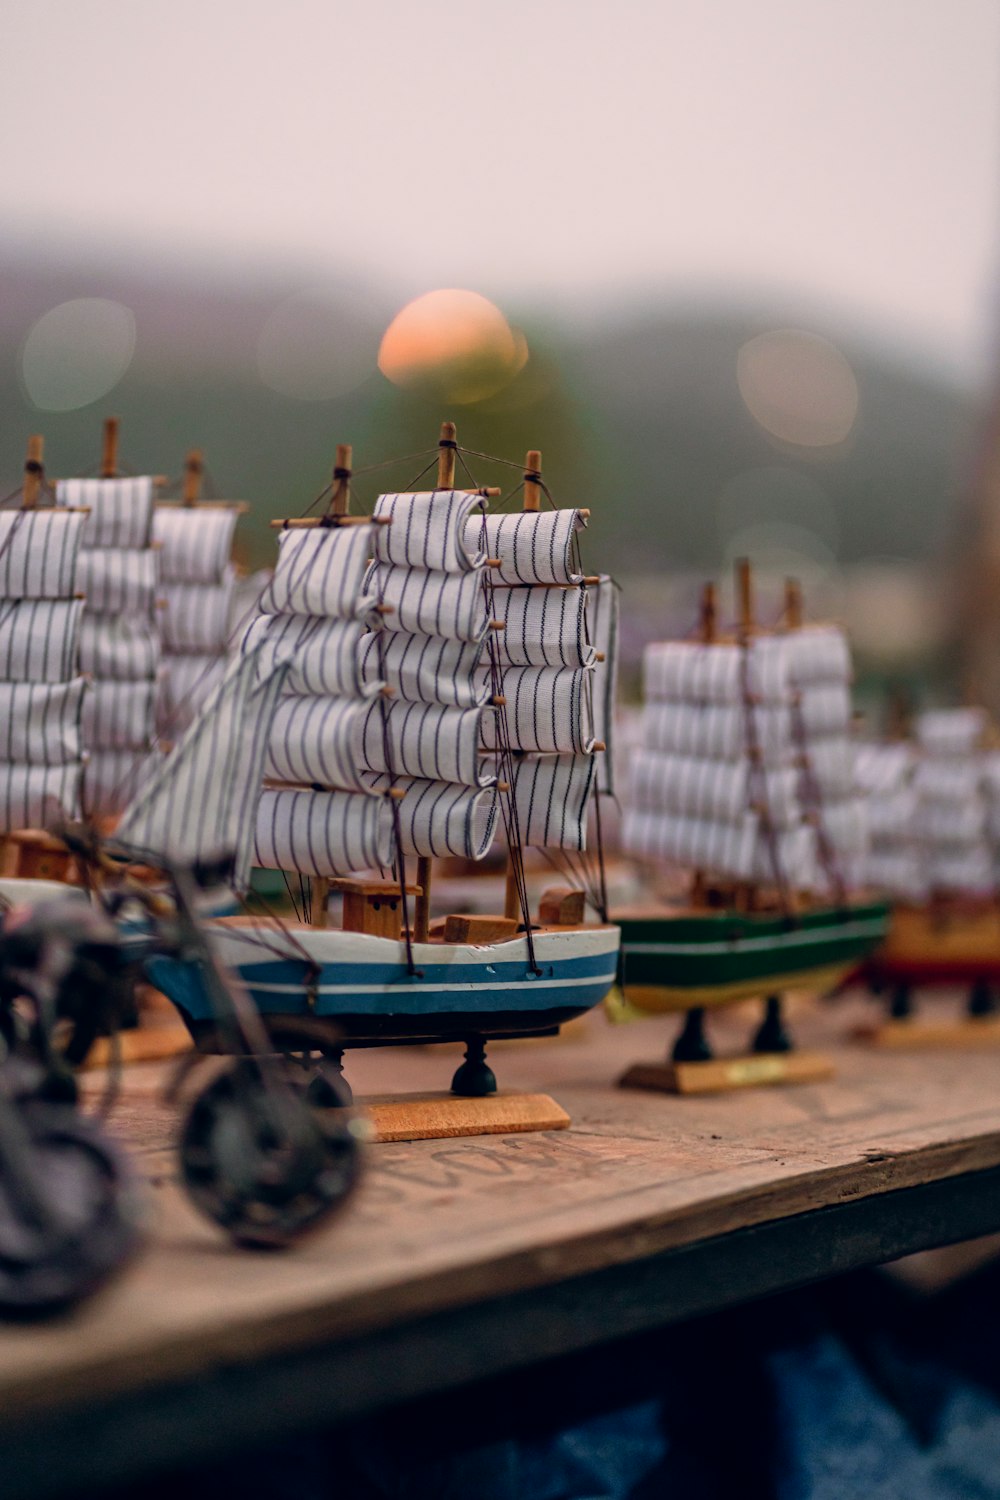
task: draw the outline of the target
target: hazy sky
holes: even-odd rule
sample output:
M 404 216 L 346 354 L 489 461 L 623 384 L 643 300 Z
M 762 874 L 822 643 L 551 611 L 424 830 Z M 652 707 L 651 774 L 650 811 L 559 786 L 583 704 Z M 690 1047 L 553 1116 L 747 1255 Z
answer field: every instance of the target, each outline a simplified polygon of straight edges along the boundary
M 971 370 L 989 355 L 996 299 L 1000 109 L 1000 3 L 996 0 L 419 0 L 8 0 L 0 27 L 5 65 L 1 104 L 0 221 L 22 237 L 38 233 L 70 255 L 75 245 L 301 264 L 305 275 L 345 269 L 391 280 L 401 297 L 436 286 L 463 285 L 495 297 L 542 304 L 724 289 L 819 298 Z

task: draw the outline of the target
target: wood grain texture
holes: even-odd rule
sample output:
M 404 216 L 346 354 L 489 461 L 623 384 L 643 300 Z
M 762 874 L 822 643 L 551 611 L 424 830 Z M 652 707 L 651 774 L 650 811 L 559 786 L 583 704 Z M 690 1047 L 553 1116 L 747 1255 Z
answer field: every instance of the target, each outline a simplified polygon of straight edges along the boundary
M 966 1017 L 934 1019 L 914 1017 L 903 1020 L 888 1019 L 880 1023 L 860 1024 L 854 1033 L 858 1041 L 889 1051 L 952 1049 L 976 1051 L 1000 1046 L 1000 1017 Z
M 592 1014 L 587 1042 L 489 1049 L 501 1085 L 549 1092 L 573 1117 L 567 1131 L 372 1146 L 363 1185 L 344 1216 L 288 1254 L 263 1256 L 233 1250 L 215 1229 L 197 1217 L 173 1178 L 176 1111 L 161 1100 L 168 1064 L 138 1065 L 128 1070 L 113 1127 L 131 1145 L 149 1180 L 150 1238 L 146 1255 L 101 1297 L 64 1320 L 41 1327 L 0 1329 L 0 1429 L 144 1390 L 311 1349 L 332 1349 L 392 1328 L 535 1289 L 570 1287 L 581 1278 L 623 1267 L 639 1270 L 659 1254 L 828 1207 L 1000 1166 L 1000 1099 L 993 1053 L 886 1054 L 837 1042 L 860 1013 L 849 1006 L 793 1019 L 798 1041 L 830 1051 L 838 1074 L 832 1082 L 686 1098 L 616 1089 L 614 1080 L 636 1057 L 663 1055 L 677 1026 L 657 1019 L 614 1028 Z M 456 1048 L 412 1048 L 348 1053 L 347 1074 L 359 1094 L 443 1088 L 453 1068 Z M 754 1008 L 718 1018 L 712 1038 L 735 1052 L 758 1017 Z M 95 1072 L 84 1085 L 97 1098 L 104 1080 Z
M 570 1116 L 546 1094 L 501 1092 L 484 1098 L 463 1098 L 444 1092 L 403 1096 L 379 1096 L 358 1099 L 357 1104 L 371 1123 L 374 1141 L 381 1143 L 441 1139 L 526 1132 L 562 1130 L 570 1125 Z

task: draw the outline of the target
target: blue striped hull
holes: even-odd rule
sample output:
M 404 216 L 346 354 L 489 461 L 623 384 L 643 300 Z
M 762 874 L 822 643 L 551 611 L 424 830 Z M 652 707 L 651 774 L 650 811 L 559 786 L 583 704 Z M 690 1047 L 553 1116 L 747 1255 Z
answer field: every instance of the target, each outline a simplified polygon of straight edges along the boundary
M 221 960 L 240 978 L 272 1032 L 280 1032 L 283 1021 L 330 1022 L 330 1030 L 350 1046 L 544 1034 L 601 1003 L 616 978 L 620 932 L 612 926 L 539 932 L 535 937 L 536 974 L 531 968 L 524 937 L 489 946 L 431 943 L 415 945 L 416 974 L 409 975 L 401 942 L 362 934 L 298 928 L 295 936 L 319 971 L 310 985 L 307 956 L 269 953 L 267 943 L 275 944 L 273 929 L 262 932 L 256 942 L 253 928 L 213 923 L 213 944 Z M 155 957 L 147 965 L 150 980 L 174 1001 L 197 1037 L 211 1031 L 214 1020 L 198 968 L 184 961 Z

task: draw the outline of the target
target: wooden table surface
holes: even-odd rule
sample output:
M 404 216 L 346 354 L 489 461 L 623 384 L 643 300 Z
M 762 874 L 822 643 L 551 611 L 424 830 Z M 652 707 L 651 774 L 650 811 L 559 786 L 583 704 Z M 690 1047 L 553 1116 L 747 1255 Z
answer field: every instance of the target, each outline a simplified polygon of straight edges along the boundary
M 73 1471 L 85 1478 L 136 1477 L 170 1451 L 195 1458 L 223 1451 L 245 1431 L 264 1438 L 320 1421 L 350 1419 L 391 1404 L 867 1262 L 1000 1227 L 1000 1052 L 881 1054 L 843 1043 L 850 1002 L 796 1020 L 797 1038 L 835 1053 L 837 1078 L 820 1084 L 683 1099 L 616 1089 L 612 1082 L 630 1061 L 660 1058 L 677 1023 L 664 1019 L 611 1028 L 599 1013 L 565 1040 L 490 1048 L 501 1086 L 549 1090 L 573 1116 L 568 1132 L 370 1146 L 362 1186 L 342 1217 L 289 1253 L 257 1254 L 235 1250 L 192 1210 L 173 1177 L 174 1112 L 162 1102 L 163 1065 L 134 1066 L 114 1120 L 148 1177 L 149 1243 L 138 1262 L 93 1302 L 56 1322 L 0 1330 L 0 1425 L 11 1495 L 55 1493 L 69 1481 L 51 1458 L 54 1447 L 87 1435 L 105 1467 Z M 458 1055 L 449 1047 L 348 1054 L 348 1071 L 358 1093 L 446 1086 Z M 734 1048 L 749 1026 L 730 1014 L 711 1022 L 716 1043 Z

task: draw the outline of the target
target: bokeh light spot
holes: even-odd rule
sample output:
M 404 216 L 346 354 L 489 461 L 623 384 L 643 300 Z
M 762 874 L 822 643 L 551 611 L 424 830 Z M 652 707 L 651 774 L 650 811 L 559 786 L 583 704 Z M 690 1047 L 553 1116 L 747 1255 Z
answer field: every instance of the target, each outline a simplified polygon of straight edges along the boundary
M 509 384 L 528 361 L 528 346 L 523 334 L 512 329 L 500 309 L 482 295 L 467 290 L 449 289 L 429 292 L 411 301 L 396 315 L 383 336 L 378 358 L 379 369 L 394 384 L 427 396 L 469 405 L 493 396 Z
M 268 317 L 258 338 L 257 365 L 262 383 L 280 394 L 304 401 L 332 400 L 356 389 L 373 373 L 378 334 L 373 322 L 345 313 L 343 301 L 333 301 L 321 292 L 306 291 L 284 300 Z
M 828 340 L 801 330 L 785 329 L 760 334 L 743 344 L 737 356 L 737 378 L 740 392 L 751 415 L 768 433 L 786 443 L 809 447 L 826 447 L 846 440 L 858 414 L 859 396 L 856 378 L 845 356 Z
M 50 309 L 31 326 L 21 353 L 21 375 L 24 389 L 33 406 L 46 411 L 67 411 L 84 407 L 105 397 L 123 378 L 132 360 L 136 341 L 135 319 L 129 308 L 117 302 L 100 298 L 83 298 L 64 302 Z

